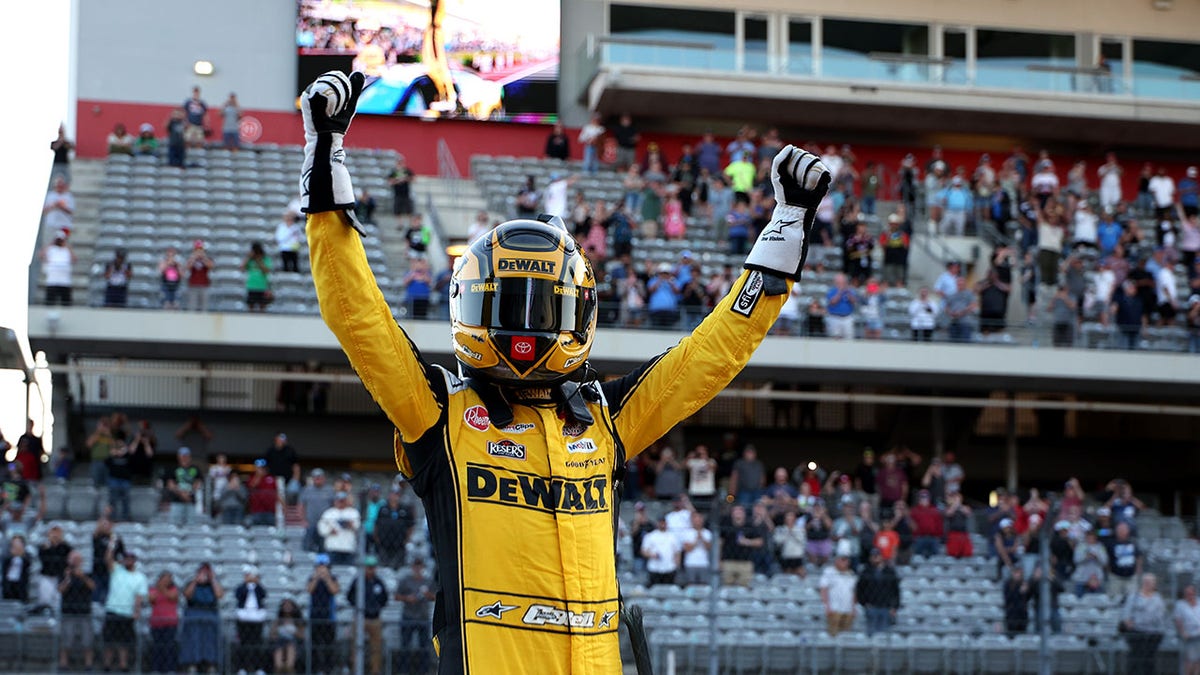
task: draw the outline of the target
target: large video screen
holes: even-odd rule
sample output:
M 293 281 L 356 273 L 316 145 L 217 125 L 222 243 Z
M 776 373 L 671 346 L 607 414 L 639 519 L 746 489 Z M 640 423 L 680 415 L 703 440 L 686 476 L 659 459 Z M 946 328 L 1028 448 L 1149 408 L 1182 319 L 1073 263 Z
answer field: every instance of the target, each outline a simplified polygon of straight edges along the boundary
M 556 120 L 559 61 L 559 0 L 523 0 L 519 3 L 485 0 L 300 0 L 296 32 L 298 56 L 298 91 L 322 73 L 331 70 L 362 70 L 368 76 L 357 112 L 367 114 L 544 123 Z

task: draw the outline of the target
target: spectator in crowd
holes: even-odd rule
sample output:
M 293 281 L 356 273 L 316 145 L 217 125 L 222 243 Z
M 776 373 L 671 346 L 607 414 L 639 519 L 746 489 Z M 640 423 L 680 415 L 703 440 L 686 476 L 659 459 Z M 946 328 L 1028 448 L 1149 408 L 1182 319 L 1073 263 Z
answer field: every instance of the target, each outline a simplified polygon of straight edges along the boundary
M 715 495 L 716 490 L 717 463 L 709 454 L 708 446 L 698 444 L 688 455 L 684 463 L 688 474 L 687 493 L 690 501 L 700 507 L 705 508 Z
M 933 289 L 939 297 L 945 298 L 957 291 L 957 280 L 962 271 L 960 262 L 952 260 L 946 264 L 945 270 L 941 273 L 935 281 Z
M 1124 349 L 1131 350 L 1138 349 L 1143 324 L 1145 320 L 1142 300 L 1139 296 L 1135 282 L 1127 280 L 1121 285 L 1121 289 L 1114 294 L 1110 304 L 1110 310 L 1111 320 L 1116 324 L 1121 345 Z
M 961 175 L 956 174 L 938 196 L 938 200 L 944 210 L 940 224 L 940 230 L 941 234 L 961 236 L 965 233 L 965 228 L 969 212 L 974 208 L 974 198 L 969 188 Z
M 569 142 L 561 122 L 557 122 L 553 126 L 551 131 L 546 140 L 544 152 L 546 158 L 566 161 L 570 155 L 570 149 Z
M 947 494 L 947 504 L 944 516 L 946 535 L 946 554 L 952 557 L 959 558 L 969 557 L 973 555 L 973 548 L 969 534 L 969 524 L 972 514 L 972 509 L 964 503 L 961 493 Z
M 1129 647 L 1127 670 L 1131 675 L 1151 675 L 1156 672 L 1155 661 L 1156 654 L 1164 636 L 1167 625 L 1167 612 L 1164 600 L 1157 590 L 1157 578 L 1155 574 L 1147 573 L 1142 576 L 1140 589 L 1136 593 L 1131 593 L 1122 607 L 1120 623 L 1120 628 Z
M 404 603 L 400 627 L 400 647 L 413 653 L 414 657 L 410 662 L 410 670 L 416 672 L 426 672 L 429 658 L 428 650 L 431 642 L 430 635 L 430 609 L 435 597 L 432 578 L 426 569 L 424 560 L 416 557 L 412 563 L 409 574 L 399 581 L 395 597 L 397 601 Z
M 267 665 L 267 655 L 265 650 L 263 630 L 268 618 L 266 606 L 267 591 L 262 587 L 257 568 L 252 565 L 245 565 L 243 569 L 243 582 L 235 590 L 237 646 L 232 664 L 240 672 L 265 672 Z
M 43 224 L 46 229 L 53 232 L 63 231 L 64 243 L 73 226 L 73 217 L 75 210 L 75 200 L 66 177 L 59 175 L 53 179 L 51 191 L 47 193 L 43 207 Z
M 186 166 L 187 128 L 184 111 L 180 108 L 171 111 L 165 125 L 167 137 L 167 165 L 181 170 Z
M 129 670 L 131 650 L 136 643 L 136 623 L 140 620 L 148 592 L 148 579 L 137 567 L 137 556 L 131 551 L 124 551 L 119 563 L 115 560 L 117 540 L 112 539 L 103 557 L 104 563 L 109 573 L 102 637 L 104 645 L 103 664 L 106 671 L 115 667 L 123 671 Z M 118 662 L 113 663 L 114 653 Z
M 337 635 L 336 616 L 337 595 L 341 592 L 340 585 L 330 570 L 331 559 L 328 554 L 321 553 L 316 556 L 314 562 L 314 572 L 307 582 L 306 591 L 310 597 L 310 605 L 309 617 L 311 625 L 310 631 L 312 670 L 319 672 L 330 672 L 335 665 L 337 649 L 335 643 Z
M 602 116 L 598 113 L 592 113 L 588 123 L 581 128 L 577 141 L 583 148 L 583 170 L 589 174 L 594 174 L 598 171 L 600 148 L 605 133 L 605 129 L 602 122 Z
M 742 451 L 740 458 L 733 463 L 729 480 L 730 492 L 729 496 L 734 498 L 738 504 L 748 505 L 757 501 L 765 486 L 765 467 L 757 457 L 756 447 L 748 444 Z
M 266 451 L 263 457 L 266 461 L 270 474 L 287 485 L 290 490 L 294 483 L 296 493 L 300 488 L 301 471 L 296 450 L 291 446 L 287 434 L 280 432 L 274 437 L 271 445 Z
M 290 210 L 285 210 L 280 221 L 275 230 L 275 237 L 280 259 L 280 268 L 282 272 L 299 272 L 299 253 L 304 236 L 304 227 Z
M 1173 265 L 1166 262 L 1166 251 L 1160 248 L 1155 255 L 1155 262 L 1159 262 L 1158 269 L 1154 273 L 1155 295 L 1155 305 L 1159 318 L 1159 326 L 1172 326 L 1179 310 L 1179 302 L 1176 278 Z
M 209 564 L 205 562 L 199 565 L 194 576 L 182 590 L 186 603 L 180 635 L 180 664 L 196 670 L 217 669 L 221 663 L 221 630 L 218 609 L 224 590 Z
M 123 541 L 113 533 L 113 523 L 108 517 L 102 515 L 96 522 L 92 537 L 92 544 L 93 552 L 91 577 L 95 584 L 95 602 L 104 603 L 107 596 L 110 577 L 109 568 L 105 563 L 105 558 L 110 546 L 114 548 L 116 557 L 123 555 L 125 550 Z
M 329 556 L 333 564 L 353 564 L 357 547 L 357 538 L 361 523 L 359 511 L 352 505 L 350 495 L 345 492 L 339 492 L 334 495 L 334 504 L 322 514 L 317 524 L 318 533 L 324 540 L 324 550 Z
M 1028 584 L 1023 568 L 1015 567 L 1003 584 L 1003 599 L 1005 623 L 1005 632 L 1010 638 L 1027 632 L 1029 621 L 1029 604 L 1032 594 L 1038 592 Z
M 59 618 L 60 633 L 59 670 L 64 672 L 72 667 L 71 656 L 81 656 L 84 671 L 92 670 L 94 632 L 92 622 L 92 598 L 96 585 L 84 569 L 83 555 L 77 551 L 72 551 L 67 560 L 67 566 L 57 584 L 57 590 L 61 599 Z
M 467 242 L 471 243 L 491 230 L 488 213 L 484 210 L 477 211 L 477 213 L 474 221 L 468 226 L 467 237 Z
M 941 312 L 940 302 L 930 296 L 929 287 L 922 286 L 918 292 L 918 296 L 910 302 L 908 310 L 910 322 L 912 341 L 920 341 L 931 342 L 937 319 Z
M 133 156 L 133 152 L 135 139 L 128 131 L 124 123 L 119 122 L 114 125 L 112 132 L 107 137 L 106 142 L 108 155 L 122 155 Z
M 665 515 L 668 531 L 679 540 L 681 544 L 685 533 L 691 529 L 691 514 L 696 510 L 686 496 L 681 494 L 673 498 L 671 508 Z
M 376 574 L 377 560 L 374 556 L 365 556 L 363 563 L 364 600 L 363 613 L 363 626 L 367 641 L 369 673 L 375 675 L 382 673 L 383 655 L 383 625 L 380 616 L 383 609 L 388 604 L 389 594 L 385 582 Z M 345 596 L 349 605 L 357 607 L 359 578 L 354 578 Z
M 71 153 L 75 147 L 74 143 L 67 138 L 64 125 L 60 124 L 58 128 L 56 139 L 51 142 L 50 147 L 53 153 L 52 169 L 51 176 L 61 176 L 70 179 L 70 163 Z
M 678 539 L 668 530 L 666 517 L 660 517 L 656 523 L 656 529 L 643 537 L 641 544 L 642 555 L 646 559 L 650 585 L 669 584 L 674 584 L 681 559 L 682 547 Z
M 36 591 L 38 604 L 51 607 L 58 605 L 59 601 L 57 587 L 67 570 L 69 557 L 73 550 L 70 544 L 65 541 L 62 528 L 58 525 L 53 525 L 47 530 L 46 538 L 38 547 L 38 555 L 40 566 L 38 585 Z
M 904 218 L 900 213 L 893 213 L 888 216 L 886 229 L 880 234 L 879 245 L 883 252 L 883 262 L 882 281 L 887 286 L 895 288 L 903 287 L 907 282 L 907 270 L 910 241 L 909 234 L 902 229 Z
M 1165 166 L 1159 166 L 1156 174 L 1148 181 L 1148 189 L 1153 198 L 1153 204 L 1155 211 L 1154 215 L 1156 222 L 1170 220 L 1174 215 L 1176 196 L 1176 185 L 1174 179 L 1169 176 Z M 1160 245 L 1164 243 L 1160 240 Z
M 800 517 L 795 509 L 790 509 L 784 512 L 783 523 L 772 530 L 772 542 L 778 554 L 780 566 L 784 573 L 796 575 L 803 578 L 806 574 L 805 561 L 807 541 L 806 519 Z
M 875 547 L 881 550 L 885 561 L 903 564 L 908 564 L 911 559 L 915 528 L 915 524 L 912 520 L 910 510 L 906 501 L 894 503 L 892 519 L 881 521 L 880 529 L 875 538 Z
M 199 87 L 193 87 L 191 96 L 184 101 L 181 110 L 186 119 L 186 127 L 183 133 L 184 139 L 189 147 L 198 148 L 203 147 L 205 139 L 209 132 L 205 119 L 208 111 L 208 107 L 201 97 Z
M 104 307 L 125 307 L 127 302 L 128 289 L 132 274 L 132 265 L 128 262 L 125 248 L 116 248 L 113 259 L 106 264 L 104 274 L 106 285 L 104 296 Z
M 267 459 L 260 459 L 254 461 L 254 472 L 248 480 L 246 486 L 249 493 L 248 504 L 248 512 L 251 525 L 274 525 L 276 521 L 276 506 L 279 500 L 276 478 L 268 473 Z
M 1180 671 L 1182 675 L 1200 675 L 1200 604 L 1197 600 L 1196 586 L 1190 582 L 1182 590 L 1180 599 L 1175 603 L 1172 615 L 1181 645 L 1180 654 L 1181 667 Z
M 423 319 L 427 317 L 432 293 L 433 280 L 429 265 L 425 258 L 417 258 L 411 261 L 409 270 L 405 275 L 402 282 L 405 289 L 405 295 L 411 317 L 417 319 Z
M 179 259 L 175 246 L 168 247 L 164 256 L 160 261 L 158 267 L 161 295 L 161 306 L 166 309 L 179 309 L 178 293 L 183 277 L 183 262 Z
M 1181 261 L 1184 266 L 1187 279 L 1191 282 L 1197 278 L 1197 260 L 1200 256 L 1200 214 L 1193 213 L 1188 215 L 1185 211 L 1179 218 L 1180 235 L 1177 246 L 1181 256 Z
M 155 156 L 158 151 L 158 143 L 153 125 L 144 121 L 139 127 L 139 134 L 134 143 L 134 154 L 138 156 Z
M 237 98 L 236 93 L 231 92 L 221 111 L 222 125 L 222 141 L 225 148 L 235 152 L 240 149 L 240 124 L 243 114 Z
M 1101 207 L 1105 209 L 1111 208 L 1122 202 L 1122 192 L 1121 179 L 1123 170 L 1117 160 L 1115 152 L 1107 152 L 1105 158 L 1105 163 L 1098 168 L 1097 173 L 1100 178 L 1099 198 Z
M 1058 280 L 1059 263 L 1062 256 L 1067 226 L 1066 214 L 1063 205 L 1052 203 L 1037 209 L 1037 283 L 1042 285 L 1057 286 Z
M 729 520 L 723 528 L 720 560 L 722 583 L 726 585 L 735 585 L 748 586 L 754 575 L 754 562 L 766 544 L 768 533 L 757 524 L 748 519 L 744 506 L 738 505 L 731 508 Z
M 10 536 L 14 534 L 25 534 L 32 520 L 36 519 L 43 506 L 36 511 L 30 511 L 33 495 L 28 483 L 23 480 L 21 464 L 11 461 L 7 465 L 7 472 L 0 486 L 0 504 L 3 508 L 4 512 L 3 516 L 6 533 Z
M 907 501 L 910 488 L 908 476 L 904 467 L 900 466 L 895 451 L 883 454 L 882 465 L 877 474 L 877 486 L 882 510 L 889 512 L 893 504 L 897 501 L 903 500 Z
M 314 468 L 310 473 L 308 484 L 302 488 L 299 498 L 299 502 L 307 526 L 303 544 L 304 550 L 318 552 L 322 550 L 323 540 L 318 534 L 317 525 L 321 517 L 329 508 L 333 506 L 335 493 L 333 489 L 327 484 L 325 471 L 320 468 Z
M 1050 575 L 1050 593 L 1049 628 L 1052 634 L 1059 634 L 1062 630 L 1059 596 L 1066 590 L 1053 568 Z M 1038 585 L 1042 577 L 1042 571 L 1039 566 L 1030 577 L 1030 586 L 1032 590 L 1030 595 L 1035 623 L 1035 631 L 1040 633 L 1042 626 L 1043 619 L 1041 611 L 1041 596 Z
M 723 171 L 723 176 L 729 183 L 735 194 L 735 199 L 739 197 L 744 200 L 748 200 L 753 190 L 757 169 L 754 163 L 752 153 L 738 152 L 730 155 L 730 161 Z
M 231 525 L 241 525 L 245 518 L 249 497 L 249 493 L 239 474 L 232 473 L 216 502 L 219 509 L 220 520 L 222 524 Z
M 400 489 L 397 485 L 389 491 L 385 503 L 380 509 L 376 517 L 375 548 L 383 565 L 396 569 L 403 564 L 405 556 L 405 548 L 415 524 L 415 518 L 409 505 L 403 501 Z
M 193 249 L 185 264 L 188 271 L 186 303 L 186 309 L 190 311 L 207 311 L 208 305 L 208 291 L 211 286 L 210 274 L 215 266 L 215 261 L 208 255 L 203 240 L 196 240 L 193 244 Z
M 900 604 L 900 582 L 894 567 L 885 560 L 880 549 L 872 549 L 869 554 L 869 565 L 859 574 L 854 593 L 856 600 L 864 606 L 866 617 L 868 635 L 888 631 L 895 622 Z
M 690 527 L 682 533 L 679 541 L 682 549 L 682 571 L 680 582 L 684 585 L 708 585 L 710 576 L 713 535 L 712 531 L 706 528 L 703 514 L 694 511 L 690 513 Z
M 27 553 L 25 536 L 18 534 L 11 537 L 8 541 L 8 551 L 0 561 L 0 595 L 6 600 L 15 600 L 25 604 L 29 599 L 29 582 L 31 574 L 32 557 Z
M 853 340 L 855 336 L 854 321 L 854 313 L 860 300 L 857 291 L 847 283 L 847 278 L 845 274 L 839 273 L 834 276 L 833 286 L 827 291 L 825 309 L 825 321 L 826 331 L 829 336 L 838 339 Z
M 657 268 L 656 275 L 646 283 L 646 290 L 648 294 L 647 309 L 653 326 L 662 329 L 669 329 L 674 327 L 679 319 L 679 297 L 682 289 L 674 274 L 674 270 L 670 263 L 662 262 Z
M 1188 217 L 1200 214 L 1200 183 L 1198 179 L 1200 172 L 1196 166 L 1188 166 L 1185 172 L 1185 177 L 1178 182 L 1178 203 L 1183 213 L 1183 217 Z
M 968 287 L 965 277 L 959 276 L 956 280 L 956 291 L 945 298 L 945 313 L 949 318 L 949 335 L 951 340 L 955 342 L 971 342 L 975 325 L 975 317 L 979 310 L 979 301 L 975 292 Z
M 1120 599 L 1135 591 L 1137 580 L 1142 574 L 1144 554 L 1132 536 L 1132 528 L 1128 522 L 1119 522 L 1115 527 L 1113 540 L 1107 545 L 1107 554 L 1109 578 L 1108 591 L 1110 596 Z
M 414 177 L 414 173 L 406 166 L 406 158 L 402 155 L 398 155 L 395 166 L 388 172 L 387 181 L 392 190 L 393 198 L 393 214 L 399 218 L 401 230 L 405 228 L 408 220 L 414 211 L 414 204 L 411 194 L 411 188 Z
M 917 503 L 911 510 L 911 517 L 915 525 L 914 532 L 915 539 L 914 548 L 914 553 L 928 557 L 936 554 L 940 551 L 941 543 L 944 532 L 944 525 L 942 513 L 932 502 L 930 491 L 923 489 L 918 492 Z
M 1105 208 L 1097 225 L 1097 244 L 1101 260 L 1112 256 L 1124 233 L 1121 223 L 1117 221 L 1111 208 Z
M 422 214 L 414 213 L 409 216 L 409 223 L 404 235 L 408 246 L 408 255 L 411 261 L 425 256 L 432 238 L 432 229 L 424 221 Z
M 1071 296 L 1066 285 L 1059 285 L 1054 296 L 1051 300 L 1050 312 L 1053 323 L 1053 346 L 1058 347 L 1073 347 L 1078 312 L 1076 299 Z
M 956 454 L 952 451 L 946 451 L 943 455 L 941 462 L 942 466 L 942 478 L 944 482 L 944 490 L 945 494 L 961 493 L 961 488 L 962 484 L 965 479 L 965 472 L 962 466 L 957 461 Z
M 866 223 L 860 220 L 856 223 L 854 234 L 844 240 L 845 257 L 848 263 L 846 270 L 856 286 L 861 286 L 872 274 L 872 255 L 874 247 L 874 240 L 868 233 Z
M 290 598 L 286 598 L 281 601 L 277 615 L 271 627 L 270 634 L 273 656 L 274 673 L 294 673 L 298 654 L 298 647 L 302 642 L 305 631 L 305 626 L 302 613 L 296 602 Z
M 842 632 L 851 630 L 857 610 L 858 599 L 856 593 L 858 579 L 851 568 L 850 558 L 839 551 L 832 565 L 824 568 L 818 584 L 827 622 L 827 630 L 830 636 L 835 636 Z
M 227 454 L 222 453 L 217 453 L 215 458 L 209 457 L 210 462 L 208 470 L 208 482 L 211 487 L 211 496 L 214 502 L 219 500 L 227 486 L 230 478 L 234 473 L 233 468 L 228 462 Z
M 1016 531 L 1015 524 L 1012 518 L 1004 517 L 999 520 L 996 531 L 993 536 L 992 547 L 995 551 L 997 559 L 997 579 L 1003 580 L 1007 576 L 1011 575 L 1012 571 L 1019 563 L 1018 554 L 1022 542 Z
M 159 673 L 176 673 L 178 664 L 178 650 L 177 635 L 179 620 L 179 605 L 180 593 L 171 573 L 163 570 L 159 575 L 154 586 L 149 588 L 147 593 L 150 610 L 149 622 L 150 638 L 150 670 Z
M 164 499 L 171 504 L 171 516 L 174 523 L 185 526 L 195 516 L 196 506 L 196 497 L 203 489 L 203 476 L 200 468 L 193 463 L 190 449 L 182 446 L 177 453 L 177 465 L 164 476 Z
M 636 150 L 640 135 L 630 115 L 623 113 L 610 131 L 611 137 L 615 140 L 617 147 L 616 152 L 615 167 L 619 172 L 636 163 Z
M 857 566 L 862 551 L 861 542 L 861 536 L 867 526 L 866 522 L 857 515 L 856 506 L 854 501 L 848 499 L 840 502 L 841 515 L 833 522 L 833 535 L 835 550 L 840 554 L 844 554 L 850 557 L 852 566 Z
M 815 566 L 822 568 L 834 553 L 833 530 L 833 522 L 826 510 L 824 500 L 816 499 L 812 504 L 807 515 L 805 526 L 806 542 L 805 549 L 808 560 Z
M 59 229 L 55 233 L 52 243 L 44 247 L 39 254 L 42 263 L 45 288 L 45 303 L 51 306 L 55 305 L 70 306 L 72 302 L 72 268 L 75 261 L 75 255 L 68 242 L 68 236 L 66 231 Z
M 249 312 L 264 312 L 272 299 L 271 292 L 270 275 L 272 266 L 270 260 L 266 255 L 263 245 L 259 242 L 253 242 L 248 255 L 243 261 L 241 268 L 246 274 L 245 286 L 246 290 L 246 305 Z
M 1188 333 L 1188 352 L 1192 354 L 1200 354 L 1200 293 L 1195 293 L 1188 298 L 1188 308 L 1186 321 Z M 1199 261 L 1195 267 L 1200 267 Z M 1200 275 L 1196 278 L 1200 279 Z

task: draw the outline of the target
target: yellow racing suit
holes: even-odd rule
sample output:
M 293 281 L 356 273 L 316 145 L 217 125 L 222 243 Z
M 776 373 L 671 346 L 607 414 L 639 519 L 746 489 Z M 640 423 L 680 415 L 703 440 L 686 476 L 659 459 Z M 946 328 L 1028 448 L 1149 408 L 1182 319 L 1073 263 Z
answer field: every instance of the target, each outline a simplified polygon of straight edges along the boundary
M 714 397 L 742 369 L 775 320 L 787 295 L 765 295 L 761 272 L 743 272 L 728 295 L 688 338 L 621 378 L 587 386 L 587 407 L 595 422 L 589 427 L 562 418 L 554 406 L 514 405 L 512 422 L 500 429 L 492 425 L 481 397 L 454 373 L 426 362 L 396 322 L 371 273 L 360 239 L 340 212 L 309 214 L 307 227 L 313 274 L 322 314 L 368 390 L 395 426 L 395 462 L 424 504 L 440 577 L 433 629 L 440 656 L 440 674 L 470 673 L 494 675 L 619 674 L 621 669 L 618 641 L 619 606 L 614 547 L 614 471 Z

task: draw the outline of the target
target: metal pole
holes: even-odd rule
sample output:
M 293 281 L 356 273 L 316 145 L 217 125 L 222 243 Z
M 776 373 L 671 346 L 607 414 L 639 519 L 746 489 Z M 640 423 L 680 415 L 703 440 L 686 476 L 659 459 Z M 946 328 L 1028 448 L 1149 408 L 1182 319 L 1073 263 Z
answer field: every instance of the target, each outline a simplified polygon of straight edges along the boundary
M 719 558 L 721 548 L 720 527 L 720 506 L 722 501 L 719 489 L 713 496 L 710 502 L 709 525 L 712 535 L 712 545 L 709 552 L 710 590 L 708 608 L 709 631 L 708 640 L 710 650 L 709 675 L 719 675 L 720 667 L 718 649 L 718 635 L 717 620 L 719 608 L 719 601 L 718 596 L 720 587 Z
M 361 499 L 355 501 L 363 507 L 360 513 L 360 523 L 357 533 L 356 574 L 355 621 L 354 656 L 353 662 L 355 675 L 362 675 L 364 670 L 364 655 L 365 635 L 364 631 L 366 587 L 365 571 L 366 536 L 363 527 L 365 520 L 365 490 Z
M 1006 485 L 1010 494 L 1016 492 L 1018 487 L 1018 454 L 1016 424 L 1016 410 L 1011 406 L 1006 409 Z M 1010 401 L 1014 396 L 1011 392 L 1007 395 Z
M 932 421 L 933 451 L 935 457 L 941 457 L 945 450 L 943 420 L 943 411 L 941 405 L 933 405 L 931 408 Z
M 1039 554 L 1038 567 L 1041 573 L 1038 588 L 1039 597 L 1038 610 L 1039 632 L 1039 648 L 1038 652 L 1039 666 L 1039 675 L 1052 675 L 1051 657 L 1049 644 L 1050 636 L 1051 602 L 1050 533 L 1053 529 L 1052 516 L 1057 506 L 1052 494 L 1047 494 L 1049 507 L 1039 532 Z

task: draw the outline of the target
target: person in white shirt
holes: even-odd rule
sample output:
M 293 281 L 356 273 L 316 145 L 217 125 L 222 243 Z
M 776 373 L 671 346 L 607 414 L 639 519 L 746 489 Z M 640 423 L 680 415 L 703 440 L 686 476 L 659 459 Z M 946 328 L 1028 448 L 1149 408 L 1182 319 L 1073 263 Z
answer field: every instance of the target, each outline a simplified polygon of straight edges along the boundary
M 1178 311 L 1178 294 L 1176 278 L 1172 264 L 1161 264 L 1155 275 L 1155 279 L 1160 325 L 1167 326 L 1173 323 Z
M 75 256 L 67 241 L 67 233 L 61 230 L 55 233 L 53 242 L 42 250 L 40 255 L 45 282 L 45 303 L 50 306 L 57 304 L 69 307 L 72 303 L 72 267 L 75 260 Z
M 75 208 L 75 201 L 68 189 L 68 184 L 65 178 L 60 175 L 55 178 L 52 191 L 48 193 L 44 201 L 43 215 L 45 227 L 51 231 L 64 230 L 69 232 L 73 224 L 73 216 Z
M 712 549 L 713 536 L 711 531 L 704 526 L 704 515 L 694 511 L 690 516 L 690 526 L 684 533 L 681 543 L 683 554 L 682 564 L 683 568 L 681 581 L 685 585 L 707 585 L 709 581 L 711 565 L 710 553 Z
M 1074 214 L 1073 231 L 1073 247 L 1086 246 L 1097 249 L 1098 229 L 1098 218 L 1091 210 L 1087 201 L 1080 201 Z
M 598 160 L 601 140 L 605 132 L 601 115 L 593 112 L 590 121 L 581 128 L 578 138 L 578 142 L 583 148 L 583 170 L 589 174 L 596 174 L 599 164 Z
M 282 220 L 277 226 L 275 236 L 281 262 L 281 272 L 299 272 L 299 252 L 304 235 L 304 229 L 295 214 L 289 210 L 285 210 Z
M 1122 201 L 1122 194 L 1121 179 L 1123 171 L 1116 159 L 1115 153 L 1109 152 L 1106 156 L 1106 163 L 1098 168 L 1097 172 L 1100 177 L 1100 185 L 1099 194 L 1100 204 L 1102 208 L 1114 207 Z
M 473 242 L 481 236 L 490 231 L 491 227 L 488 221 L 488 213 L 482 210 L 477 213 L 475 220 L 470 225 L 467 232 L 467 240 L 468 244 Z
M 335 496 L 334 505 L 324 512 L 317 524 L 318 533 L 324 538 L 325 551 L 330 554 L 331 562 L 336 565 L 353 564 L 357 544 L 357 533 L 360 527 L 360 514 L 351 504 L 350 494 L 338 491 Z
M 566 221 L 569 215 L 568 200 L 569 187 L 574 183 L 574 177 L 561 175 L 558 171 L 550 175 L 550 182 L 546 187 L 543 194 L 543 203 L 544 213 L 557 216 Z
M 940 313 L 940 303 L 930 295 L 928 287 L 921 287 L 918 296 L 911 301 L 908 310 L 913 341 L 932 341 L 932 336 L 937 322 L 937 318 Z
M 675 577 L 678 570 L 682 548 L 677 538 L 668 531 L 666 517 L 660 517 L 657 522 L 657 528 L 653 531 L 646 534 L 642 541 L 642 553 L 647 562 L 647 569 L 650 575 L 649 584 L 651 585 L 675 583 Z
M 772 530 L 772 539 L 779 553 L 780 564 L 784 573 L 793 574 L 804 577 L 806 573 L 805 561 L 807 538 L 806 530 L 807 518 L 799 516 L 795 510 L 787 510 L 784 515 L 784 523 Z
M 681 545 L 685 533 L 691 529 L 691 516 L 695 510 L 692 506 L 686 495 L 677 495 L 673 501 L 671 510 L 665 516 L 668 531 L 678 539 Z
M 689 479 L 687 488 L 689 497 L 693 503 L 699 500 L 706 502 L 716 494 L 716 481 L 717 463 L 709 454 L 708 446 L 698 445 L 689 455 L 685 463 Z
M 839 553 L 832 565 L 824 568 L 818 585 L 827 620 L 827 628 L 831 637 L 852 628 L 857 609 L 856 589 L 857 577 L 850 567 L 849 556 Z
M 1173 215 L 1176 187 L 1174 180 L 1168 175 L 1166 167 L 1160 166 L 1156 175 L 1148 180 L 1148 188 L 1153 198 L 1156 211 L 1156 219 L 1159 221 L 1171 219 Z
M 791 335 L 800 333 L 799 325 L 805 304 L 805 299 L 799 284 L 794 284 L 788 297 L 780 311 L 774 331 L 781 335 Z
M 956 261 L 951 261 L 946 264 L 946 268 L 935 281 L 934 288 L 938 295 L 944 298 L 957 292 L 957 278 L 961 273 L 961 264 Z
M 1197 599 L 1196 588 L 1194 584 L 1189 584 L 1184 587 L 1181 599 L 1176 602 L 1173 613 L 1173 618 L 1181 644 L 1180 658 L 1182 662 L 1180 672 L 1186 675 L 1200 675 L 1200 603 Z

